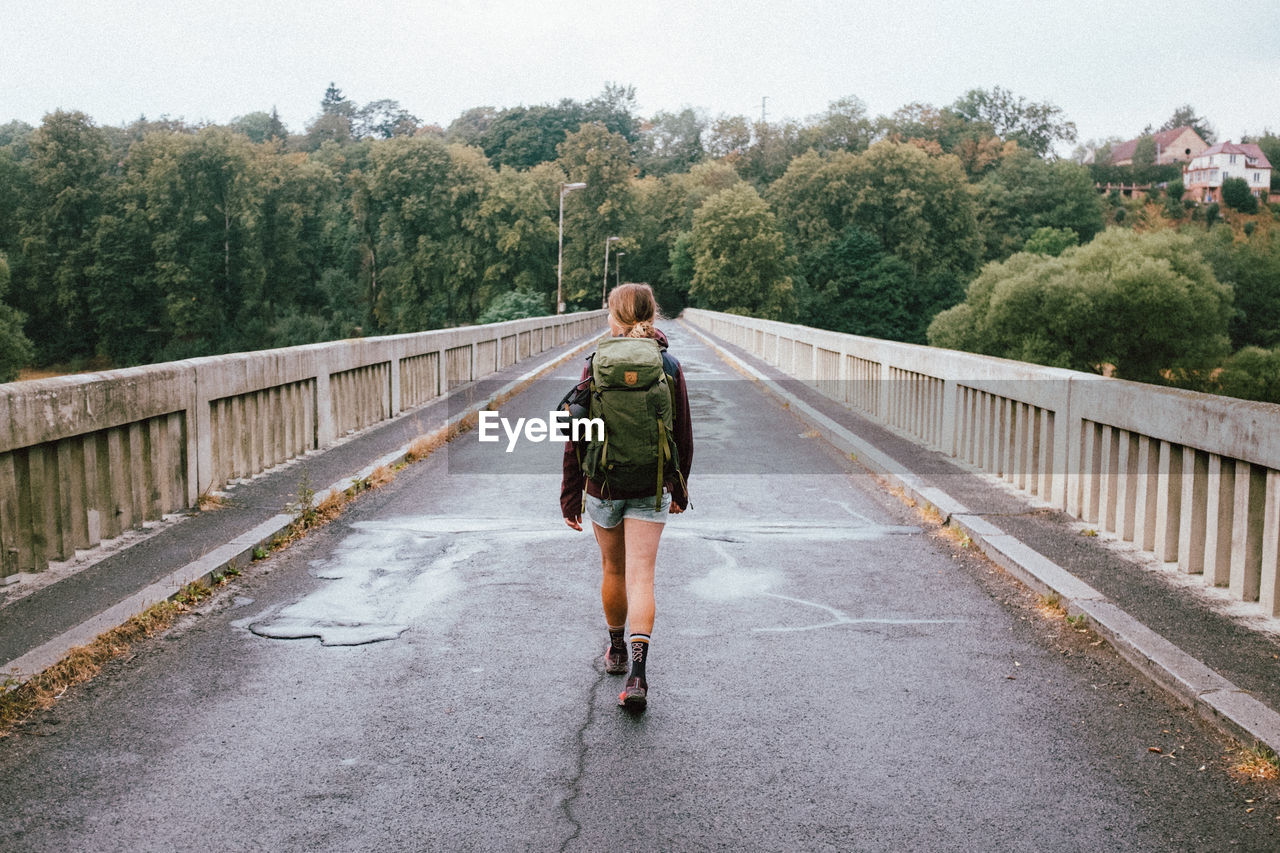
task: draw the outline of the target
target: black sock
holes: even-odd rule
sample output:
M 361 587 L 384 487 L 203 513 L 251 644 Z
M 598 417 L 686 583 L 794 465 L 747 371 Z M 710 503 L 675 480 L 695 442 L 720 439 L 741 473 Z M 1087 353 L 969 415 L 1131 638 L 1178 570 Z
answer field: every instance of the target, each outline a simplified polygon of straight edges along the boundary
M 622 651 L 626 649 L 625 632 L 625 625 L 620 627 L 607 626 L 610 640 L 610 646 L 612 649 Z
M 646 678 L 645 668 L 650 642 L 650 635 L 641 633 L 631 633 L 631 677 Z

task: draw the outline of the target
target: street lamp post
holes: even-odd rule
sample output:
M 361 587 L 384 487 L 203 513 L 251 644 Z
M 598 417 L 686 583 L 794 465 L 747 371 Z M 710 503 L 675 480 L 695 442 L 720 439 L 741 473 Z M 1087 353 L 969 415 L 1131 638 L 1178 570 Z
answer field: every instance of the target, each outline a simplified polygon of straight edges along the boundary
M 564 202 L 565 196 L 570 192 L 587 187 L 586 183 L 582 182 L 567 183 L 562 181 L 560 191 L 559 206 L 558 251 L 557 278 L 557 305 L 556 314 L 564 313 L 565 304 L 563 300 L 562 283 L 563 253 L 563 224 Z
M 615 287 L 620 286 L 620 258 L 627 253 L 619 251 L 615 253 Z
M 607 308 L 607 280 L 609 253 L 610 244 L 621 240 L 621 238 L 616 236 L 609 236 L 605 242 L 605 252 L 604 273 L 602 287 L 602 308 Z

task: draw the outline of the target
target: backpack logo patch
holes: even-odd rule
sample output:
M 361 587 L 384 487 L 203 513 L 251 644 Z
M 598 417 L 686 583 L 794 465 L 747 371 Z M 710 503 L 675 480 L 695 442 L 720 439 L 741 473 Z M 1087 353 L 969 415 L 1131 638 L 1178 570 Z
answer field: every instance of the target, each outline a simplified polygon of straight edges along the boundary
M 638 380 L 638 371 L 624 371 L 624 381 L 626 385 L 631 386 L 635 385 Z

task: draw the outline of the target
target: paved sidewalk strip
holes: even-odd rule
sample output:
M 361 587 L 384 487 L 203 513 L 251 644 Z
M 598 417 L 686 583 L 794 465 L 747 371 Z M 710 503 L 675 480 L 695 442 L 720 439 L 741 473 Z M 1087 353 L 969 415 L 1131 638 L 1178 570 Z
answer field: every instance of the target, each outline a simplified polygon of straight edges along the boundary
M 974 513 L 926 476 L 913 471 L 910 463 L 880 448 L 844 425 L 863 420 L 850 410 L 847 418 L 826 413 L 788 388 L 798 383 L 730 344 L 685 322 L 681 326 L 717 351 L 721 356 L 783 401 L 795 414 L 815 428 L 826 440 L 902 490 L 917 503 L 935 509 L 943 522 L 962 530 L 986 556 L 1040 594 L 1056 594 L 1071 615 L 1084 615 L 1092 628 L 1142 673 L 1232 736 L 1247 742 L 1253 741 L 1280 753 L 1280 713 L 1109 600 L 1103 593 L 984 516 Z M 1277 697 L 1266 696 L 1275 705 Z

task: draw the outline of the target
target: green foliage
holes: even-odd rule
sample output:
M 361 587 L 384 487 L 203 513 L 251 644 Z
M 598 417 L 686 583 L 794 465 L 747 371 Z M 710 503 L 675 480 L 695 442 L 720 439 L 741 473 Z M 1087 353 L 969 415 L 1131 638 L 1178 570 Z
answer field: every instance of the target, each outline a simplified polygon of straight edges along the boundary
M 628 140 L 620 134 L 611 131 L 602 123 L 585 124 L 560 143 L 558 163 L 569 181 L 586 183 L 586 188 L 573 192 L 565 202 L 564 301 L 578 307 L 598 307 L 603 286 L 606 239 L 611 236 L 628 237 L 627 226 L 634 211 L 633 179 L 635 171 Z
M 856 225 L 849 225 L 838 237 L 806 255 L 803 261 L 804 280 L 808 285 L 800 292 L 800 323 L 837 331 L 886 339 L 923 343 L 928 322 L 940 310 L 954 303 L 957 296 L 954 280 L 945 276 L 916 274 L 901 258 L 886 251 L 874 236 Z
M 1181 202 L 1185 192 L 1184 182 L 1180 177 L 1169 182 L 1166 187 L 1168 198 L 1174 202 Z
M 678 113 L 658 112 L 639 135 L 638 158 L 642 173 L 657 175 L 686 172 L 705 158 L 701 136 L 706 127 L 706 120 L 691 108 L 685 108 Z
M 1156 164 L 1157 148 L 1154 137 L 1149 133 L 1139 137 L 1132 156 L 1132 166 L 1137 173 L 1143 174 Z
M 769 197 L 802 252 L 812 251 L 839 234 L 849 224 L 857 224 L 875 236 L 886 250 L 900 257 L 917 273 L 933 267 L 962 274 L 974 270 L 982 246 L 974 200 L 959 160 L 951 155 L 931 156 L 915 145 L 880 141 L 861 154 L 838 152 L 825 157 L 812 152 L 793 159 L 785 174 L 770 188 Z
M 1216 139 L 1216 133 L 1206 119 L 1197 115 L 1194 108 L 1188 103 L 1177 108 L 1171 116 L 1160 126 L 1159 131 L 1172 130 L 1181 127 L 1191 127 L 1201 138 L 1206 144 L 1213 145 Z
M 1207 227 L 1211 228 L 1220 221 L 1221 217 L 1220 212 L 1220 205 L 1216 202 L 1212 202 L 1204 207 L 1203 211 L 1204 219 Z
M 1280 403 L 1280 347 L 1269 349 L 1249 346 L 1234 354 L 1226 361 L 1217 377 L 1215 390 L 1219 393 L 1237 398 L 1275 403 Z
M 990 126 L 995 135 L 1003 139 L 1017 142 L 1019 146 L 1041 156 L 1047 155 L 1056 142 L 1074 142 L 1077 136 L 1075 124 L 1064 119 L 1062 109 L 1047 102 L 1041 103 L 1029 102 L 1007 90 L 997 86 L 988 91 L 983 89 L 972 89 L 950 106 L 955 114 L 971 122 L 981 122 Z
M 34 353 L 32 345 L 23 332 L 22 328 L 25 318 L 21 313 L 3 302 L 9 288 L 10 278 L 9 268 L 4 255 L 0 253 L 0 383 L 9 382 L 17 378 L 19 371 L 30 364 Z
M 1197 246 L 1219 280 L 1233 287 L 1235 312 L 1228 327 L 1233 346 L 1239 348 L 1252 346 L 1271 348 L 1280 346 L 1280 240 L 1274 234 L 1257 232 L 1248 239 L 1236 242 L 1228 225 L 1219 224 L 1197 239 Z
M 794 259 L 787 254 L 785 240 L 768 205 L 751 186 L 740 184 L 716 193 L 700 207 L 694 217 L 690 247 L 694 266 L 689 295 L 694 305 L 711 309 L 778 319 L 790 319 L 794 310 L 793 278 Z
M 26 165 L 27 191 L 16 209 L 18 251 L 10 259 L 14 273 L 12 303 L 30 319 L 28 328 L 42 362 L 65 361 L 93 356 L 94 320 L 87 297 L 89 286 L 87 270 L 93 260 L 88 236 L 103 206 L 108 162 L 107 137 L 84 113 L 59 111 L 48 114 L 29 140 L 31 155 Z
M 517 291 L 509 291 L 494 298 L 476 321 L 481 324 L 501 322 L 532 317 L 544 316 L 548 314 L 547 299 L 542 295 Z
M 1109 364 L 1121 378 L 1158 382 L 1214 367 L 1228 351 L 1227 323 L 1231 313 L 1231 289 L 1217 280 L 1189 238 L 1168 232 L 1136 233 L 1111 229 L 1084 246 L 1067 250 L 1058 258 L 1020 252 L 1004 262 L 990 262 L 970 285 L 965 302 L 939 314 L 928 329 L 930 344 L 1066 368 L 1103 372 Z
M 1075 242 L 1086 243 L 1103 229 L 1103 204 L 1087 169 L 1069 161 L 1046 162 L 1027 151 L 1016 151 L 1005 157 L 979 182 L 978 189 L 979 216 L 986 243 L 984 256 L 988 259 L 1002 259 L 1021 249 L 1034 232 L 1042 228 L 1069 229 L 1076 235 Z
M 474 138 L 472 143 L 480 145 L 493 163 L 527 169 L 541 163 L 555 161 L 558 156 L 558 146 L 585 124 L 599 124 L 608 132 L 617 134 L 626 140 L 628 148 L 637 139 L 638 123 L 633 115 L 635 95 L 633 87 L 608 84 L 600 95 L 584 103 L 568 99 L 561 100 L 559 104 L 505 109 L 494 116 Z
M 870 146 L 876 129 L 868 116 L 865 103 L 856 96 L 849 96 L 830 103 L 826 111 L 811 120 L 800 132 L 800 145 L 820 152 L 843 151 L 861 152 Z
M 1258 203 L 1256 198 L 1250 190 L 1248 183 L 1245 179 L 1236 177 L 1228 177 L 1223 180 L 1221 190 L 1223 203 L 1235 210 L 1248 214 L 1252 214 L 1258 212 Z
M 1055 257 L 1060 255 L 1067 249 L 1078 245 L 1079 239 L 1077 234 L 1072 229 L 1047 227 L 1038 228 L 1027 240 L 1022 251 L 1035 254 L 1047 255 Z

